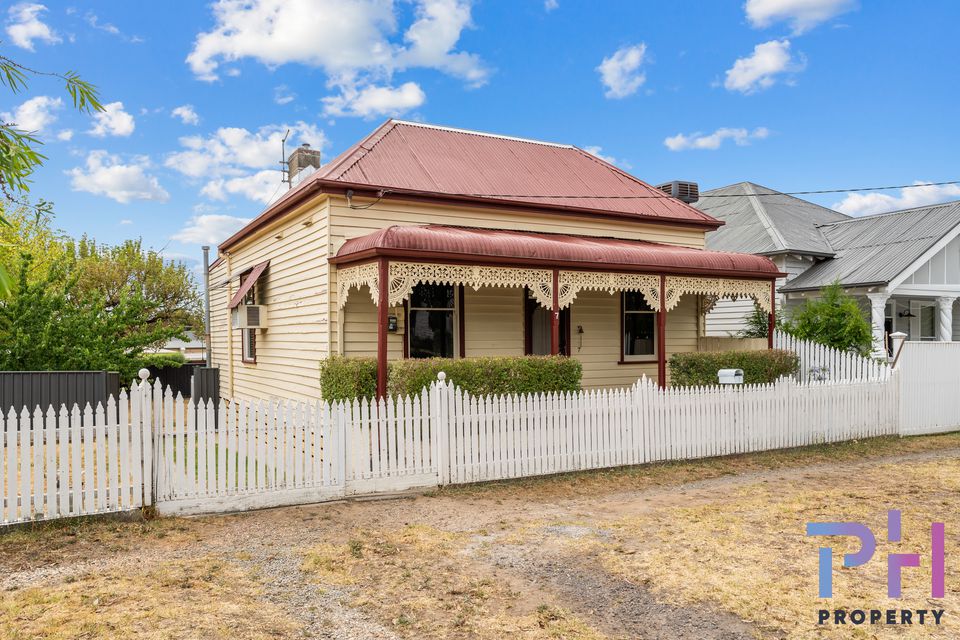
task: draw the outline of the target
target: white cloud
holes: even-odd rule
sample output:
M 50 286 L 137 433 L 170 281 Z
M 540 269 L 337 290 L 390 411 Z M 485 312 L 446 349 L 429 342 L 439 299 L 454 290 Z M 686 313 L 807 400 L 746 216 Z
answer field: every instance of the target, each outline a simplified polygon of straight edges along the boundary
M 559 6 L 558 0 L 544 0 L 544 9 L 548 12 L 550 12 L 557 9 Z
M 188 244 L 207 245 L 217 245 L 248 223 L 252 219 L 220 214 L 205 214 L 192 217 L 182 229 L 172 236 L 172 239 Z
M 166 202 L 170 196 L 160 185 L 157 178 L 147 173 L 149 162 L 146 158 L 140 157 L 133 158 L 130 164 L 124 164 L 119 157 L 102 150 L 93 150 L 87 156 L 84 167 L 77 167 L 67 172 L 71 179 L 71 186 L 73 190 L 105 196 L 123 204 L 129 203 L 135 200 L 148 200 Z
M 413 68 L 432 68 L 462 79 L 471 87 L 481 86 L 487 81 L 490 71 L 476 54 L 456 50 L 462 31 L 471 27 L 472 0 L 415 0 L 414 20 L 402 33 L 402 41 L 397 41 L 398 13 L 394 0 L 219 0 L 213 7 L 215 27 L 198 35 L 186 61 L 197 78 L 208 81 L 216 80 L 223 64 L 250 58 L 272 67 L 292 62 L 324 69 L 328 79 L 328 86 L 340 90 L 334 101 L 349 95 L 388 88 L 395 72 Z M 343 114 L 354 114 L 355 110 L 343 106 Z
M 201 194 L 213 200 L 225 200 L 232 195 L 239 195 L 251 200 L 267 204 L 273 201 L 282 193 L 283 185 L 280 181 L 280 175 L 277 170 L 267 169 L 246 176 L 231 178 L 222 178 L 210 181 L 201 189 Z
M 617 159 L 613 156 L 602 154 L 602 147 L 594 145 L 589 146 L 585 146 L 583 150 L 594 156 L 611 164 L 617 164 Z
M 74 131 L 70 129 L 65 129 L 58 132 L 56 136 L 58 140 L 63 141 L 69 141 L 73 139 Z
M 121 219 L 119 222 L 120 225 L 132 225 L 133 221 L 129 219 Z
M 25 2 L 16 4 L 9 8 L 6 29 L 7 34 L 15 45 L 30 51 L 34 51 L 34 40 L 50 44 L 61 43 L 61 38 L 46 24 L 40 19 L 40 15 L 48 10 L 45 5 Z
M 604 58 L 597 70 L 600 74 L 602 83 L 606 87 L 605 96 L 609 98 L 619 99 L 633 94 L 647 80 L 641 68 L 646 52 L 646 46 L 643 42 L 636 45 L 622 47 L 609 57 Z
M 916 187 L 901 189 L 899 196 L 879 193 L 850 193 L 841 201 L 834 204 L 832 208 L 848 215 L 859 216 L 924 206 L 948 201 L 960 198 L 960 185 L 935 185 L 927 184 L 923 181 L 914 181 Z
M 295 100 L 297 96 L 296 93 L 292 92 L 286 85 L 280 85 L 274 88 L 274 102 L 279 105 L 285 105 Z
M 749 23 L 756 28 L 766 28 L 777 22 L 789 22 L 795 35 L 805 32 L 819 24 L 847 11 L 854 9 L 857 5 L 856 0 L 747 0 L 744 7 Z
M 96 137 L 116 136 L 125 137 L 131 135 L 135 128 L 135 122 L 133 116 L 124 110 L 123 102 L 115 102 L 104 105 L 104 110 L 94 114 L 94 127 L 87 132 Z
M 92 12 L 88 12 L 85 17 L 86 22 L 93 28 L 106 32 L 112 35 L 121 35 L 119 28 L 110 23 L 101 23 L 97 15 L 93 14 Z
M 752 140 L 763 139 L 769 136 L 769 130 L 763 126 L 750 131 L 744 128 L 720 128 L 709 134 L 693 133 L 688 135 L 680 134 L 664 139 L 664 144 L 672 151 L 678 151 L 694 149 L 701 150 L 714 150 L 720 148 L 724 141 L 731 140 L 738 146 L 748 146 Z
M 220 128 L 208 136 L 187 136 L 179 139 L 184 150 L 172 153 L 165 158 L 165 166 L 192 178 L 202 178 L 206 180 L 200 194 L 212 199 L 223 200 L 232 195 L 240 195 L 259 202 L 267 202 L 274 194 L 279 194 L 280 174 L 278 168 L 282 138 L 289 129 L 287 148 L 291 149 L 303 142 L 321 150 L 328 143 L 325 134 L 316 126 L 301 121 L 290 125 L 285 124 L 265 126 L 256 131 L 235 127 Z
M 755 46 L 752 54 L 747 57 L 737 59 L 731 69 L 727 70 L 724 85 L 726 89 L 750 94 L 762 89 L 768 88 L 775 83 L 779 74 L 801 71 L 805 63 L 793 59 L 790 52 L 790 41 L 785 39 L 769 41 Z
M 47 96 L 38 96 L 29 99 L 18 106 L 13 113 L 3 112 L 0 116 L 4 122 L 15 124 L 17 128 L 29 132 L 42 132 L 57 119 L 54 112 L 62 108 L 63 103 L 61 99 Z
M 179 118 L 184 124 L 191 125 L 199 125 L 200 119 L 193 106 L 189 104 L 185 104 L 177 107 L 172 110 L 171 115 L 173 117 Z
M 414 82 L 408 82 L 396 88 L 392 87 L 369 85 L 360 89 L 353 87 L 343 87 L 340 95 L 323 98 L 325 115 L 334 116 L 357 116 L 368 118 L 386 115 L 395 116 L 421 106 L 427 97 L 418 84 Z

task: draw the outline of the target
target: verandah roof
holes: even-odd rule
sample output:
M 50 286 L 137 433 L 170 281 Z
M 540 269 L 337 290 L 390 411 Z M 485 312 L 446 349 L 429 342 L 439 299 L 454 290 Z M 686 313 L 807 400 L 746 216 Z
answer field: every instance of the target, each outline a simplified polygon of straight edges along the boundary
M 772 279 L 783 275 L 769 258 L 757 255 L 713 251 L 635 240 L 438 225 L 410 226 L 396 225 L 346 241 L 331 261 L 336 264 L 356 262 L 379 256 L 410 259 L 466 261 L 488 264 L 506 264 L 595 269 L 618 269 L 632 271 Z

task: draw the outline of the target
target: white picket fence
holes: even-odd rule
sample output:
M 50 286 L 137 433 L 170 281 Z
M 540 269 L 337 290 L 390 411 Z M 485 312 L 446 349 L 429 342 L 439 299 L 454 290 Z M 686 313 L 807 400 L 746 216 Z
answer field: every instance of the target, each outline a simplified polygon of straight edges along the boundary
M 864 357 L 852 352 L 839 350 L 816 342 L 795 337 L 780 329 L 774 330 L 773 348 L 793 351 L 799 356 L 800 367 L 797 377 L 801 382 L 831 380 L 838 381 L 843 380 L 847 381 L 856 380 L 864 381 L 888 379 L 891 368 L 885 363 L 869 357 Z
M 918 404 L 949 398 L 936 415 L 930 412 L 908 424 L 910 434 L 960 427 L 960 376 L 956 351 L 944 352 L 938 362 L 955 373 L 913 397 L 915 387 L 901 386 L 901 370 L 870 380 L 781 381 L 765 385 L 661 389 L 645 378 L 629 388 L 510 396 L 473 396 L 442 380 L 412 397 L 337 403 L 280 401 L 193 403 L 143 382 L 105 408 L 9 415 L 3 424 L 2 523 L 121 511 L 155 503 L 159 513 L 203 513 L 322 501 L 347 496 L 601 468 L 742 453 L 901 433 Z M 902 358 L 907 374 L 924 381 L 937 374 L 931 360 L 913 357 L 923 349 L 935 350 L 938 345 L 922 345 Z
M 151 504 L 152 494 L 150 401 L 135 384 L 129 397 L 124 390 L 116 401 L 112 396 L 105 407 L 99 404 L 95 409 L 88 405 L 82 410 L 75 405 L 72 409 L 49 407 L 45 413 L 38 408 L 32 413 L 24 409 L 19 415 L 11 410 L 2 422 L 3 468 L 0 476 L 1 524 L 107 513 L 135 509 Z

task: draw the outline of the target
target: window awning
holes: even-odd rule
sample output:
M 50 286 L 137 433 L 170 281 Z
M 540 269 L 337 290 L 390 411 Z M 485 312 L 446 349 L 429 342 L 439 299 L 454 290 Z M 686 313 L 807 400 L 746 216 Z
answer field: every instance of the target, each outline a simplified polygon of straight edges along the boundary
M 248 276 L 244 278 L 241 285 L 229 302 L 229 308 L 232 309 L 238 306 L 259 278 L 269 265 L 270 260 L 256 264 L 250 271 Z
M 381 256 L 410 261 L 425 260 L 439 260 L 487 264 L 535 266 L 557 268 L 578 268 L 723 277 L 740 277 L 771 280 L 784 275 L 769 258 L 750 254 L 712 251 L 645 241 L 560 234 L 445 226 L 441 225 L 399 226 L 389 227 L 364 236 L 347 240 L 330 262 L 337 264 L 354 263 Z

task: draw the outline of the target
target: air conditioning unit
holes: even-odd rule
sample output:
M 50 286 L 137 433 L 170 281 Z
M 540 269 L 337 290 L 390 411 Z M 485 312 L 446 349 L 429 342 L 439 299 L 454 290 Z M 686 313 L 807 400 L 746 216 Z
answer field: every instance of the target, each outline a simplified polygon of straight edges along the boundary
M 696 203 L 699 199 L 699 195 L 698 184 L 694 182 L 682 181 L 673 181 L 661 184 L 656 187 L 665 193 L 686 203 L 691 204 Z
M 232 327 L 235 329 L 260 329 L 267 328 L 267 306 L 263 305 L 239 305 L 232 310 Z

